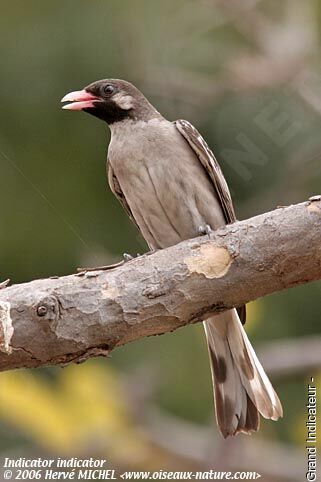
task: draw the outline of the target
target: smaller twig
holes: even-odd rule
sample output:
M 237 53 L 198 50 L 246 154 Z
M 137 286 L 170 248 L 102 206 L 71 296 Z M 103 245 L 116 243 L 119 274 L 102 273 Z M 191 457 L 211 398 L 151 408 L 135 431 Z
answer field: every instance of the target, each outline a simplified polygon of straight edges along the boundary
M 6 279 L 6 280 L 0 283 L 0 289 L 6 288 L 9 284 L 10 283 L 10 279 Z
M 121 260 L 121 261 L 108 265 L 97 267 L 91 267 L 81 268 L 77 268 L 77 276 L 82 276 L 86 274 L 86 272 L 100 271 L 111 270 L 118 267 L 123 265 L 126 261 L 125 260 Z

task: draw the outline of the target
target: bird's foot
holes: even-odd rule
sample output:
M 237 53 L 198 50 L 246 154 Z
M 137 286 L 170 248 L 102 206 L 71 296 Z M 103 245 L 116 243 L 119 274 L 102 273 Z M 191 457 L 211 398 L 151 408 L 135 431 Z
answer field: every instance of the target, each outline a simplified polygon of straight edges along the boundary
M 134 259 L 136 259 L 143 256 L 148 256 L 153 254 L 158 250 L 154 249 L 156 250 L 151 250 L 142 254 L 138 253 L 134 256 L 130 255 L 131 254 L 124 253 L 123 256 L 125 262 L 130 261 Z
M 210 236 L 213 231 L 210 225 L 207 224 L 199 226 L 198 231 L 200 236 L 204 236 L 207 235 L 210 239 Z
M 142 256 L 138 253 L 137 252 L 136 256 L 133 256 L 127 253 L 123 253 L 124 262 L 127 262 L 132 260 L 136 258 Z

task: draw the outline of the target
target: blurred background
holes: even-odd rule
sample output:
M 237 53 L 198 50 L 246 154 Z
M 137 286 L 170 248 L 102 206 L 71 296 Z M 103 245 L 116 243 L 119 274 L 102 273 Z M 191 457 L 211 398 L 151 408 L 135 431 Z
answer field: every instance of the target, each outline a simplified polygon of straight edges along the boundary
M 104 264 L 119 260 L 123 252 L 144 252 L 147 247 L 107 187 L 105 164 L 109 133 L 104 124 L 83 113 L 62 112 L 60 100 L 64 94 L 101 78 L 122 78 L 134 82 L 168 119 L 187 118 L 199 129 L 214 150 L 231 188 L 239 220 L 285 205 L 299 202 L 321 192 L 321 4 L 319 0 L 168 0 L 42 1 L 1 0 L 0 35 L 1 72 L 0 189 L 0 281 L 9 278 L 15 283 L 43 277 L 73 273 L 77 267 Z M 250 303 L 247 330 L 283 402 L 285 417 L 277 423 L 262 421 L 261 431 L 251 437 L 241 436 L 225 442 L 218 434 L 214 421 L 211 382 L 202 326 L 188 327 L 168 335 L 146 339 L 117 349 L 109 360 L 94 360 L 79 366 L 1 373 L 0 378 L 0 457 L 78 456 L 107 458 L 111 467 L 126 470 L 258 470 L 266 481 L 301 481 L 306 470 L 305 437 L 307 385 L 312 375 L 320 388 L 321 372 L 321 283 L 314 283 Z

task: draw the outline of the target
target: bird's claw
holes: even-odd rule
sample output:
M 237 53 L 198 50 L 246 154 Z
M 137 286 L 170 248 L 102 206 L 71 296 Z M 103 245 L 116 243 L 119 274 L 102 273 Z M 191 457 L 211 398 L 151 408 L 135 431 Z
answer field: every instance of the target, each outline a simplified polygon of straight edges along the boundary
M 210 225 L 206 224 L 204 225 L 199 226 L 198 231 L 200 236 L 205 236 L 206 234 L 209 238 L 213 231 Z
M 141 256 L 141 254 L 140 253 L 136 253 L 136 256 L 133 256 L 127 253 L 123 253 L 124 262 L 130 261 Z

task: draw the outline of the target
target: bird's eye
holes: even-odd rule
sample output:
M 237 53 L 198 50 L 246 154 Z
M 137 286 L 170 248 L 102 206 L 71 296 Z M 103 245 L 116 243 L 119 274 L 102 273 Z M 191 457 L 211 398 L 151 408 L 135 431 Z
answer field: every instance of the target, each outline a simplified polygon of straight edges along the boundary
M 112 84 L 106 84 L 108 85 L 104 86 L 104 93 L 108 95 L 109 95 L 113 94 L 115 90 L 114 86 L 110 85 Z

